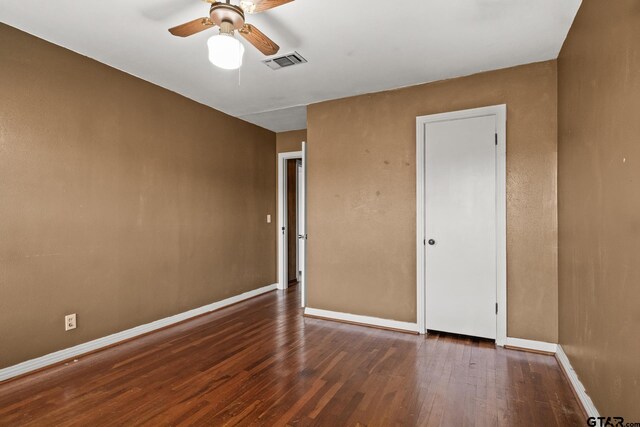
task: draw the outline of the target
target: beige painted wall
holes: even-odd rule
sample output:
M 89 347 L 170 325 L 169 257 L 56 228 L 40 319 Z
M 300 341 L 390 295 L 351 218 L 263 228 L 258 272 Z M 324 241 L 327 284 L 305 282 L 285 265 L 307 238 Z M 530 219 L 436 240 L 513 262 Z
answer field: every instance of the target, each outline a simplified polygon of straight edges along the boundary
M 416 190 L 415 125 L 416 116 L 507 103 L 508 107 L 507 143 L 508 277 L 508 336 L 552 342 L 557 341 L 557 208 L 556 199 L 557 85 L 556 62 L 544 62 L 397 90 L 320 103 L 308 107 L 308 301 L 310 307 L 412 322 L 416 321 L 416 301 L 415 194 Z
M 275 214 L 275 134 L 224 114 L 99 63 L 0 24 L 0 258 L 0 368 L 248 291 L 275 282 L 275 224 L 266 224 L 266 213 Z M 64 314 L 78 313 L 78 329 L 64 333 Z
M 558 64 L 559 70 L 559 325 L 560 341 L 578 375 L 601 414 L 607 416 L 624 416 L 627 421 L 640 421 L 640 266 L 640 82 L 640 3 L 636 0 L 585 0 L 561 52 Z
M 303 130 L 298 130 L 294 131 L 282 132 L 276 134 L 276 150 L 278 153 L 296 151 L 302 151 L 302 142 L 307 140 L 307 130 L 305 129 Z

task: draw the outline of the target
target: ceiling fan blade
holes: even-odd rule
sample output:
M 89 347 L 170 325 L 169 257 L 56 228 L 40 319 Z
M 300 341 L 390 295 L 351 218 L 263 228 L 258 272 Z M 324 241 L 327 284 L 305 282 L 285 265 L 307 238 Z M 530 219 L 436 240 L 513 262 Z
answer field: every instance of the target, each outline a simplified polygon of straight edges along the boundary
M 250 9 L 250 13 L 259 13 L 294 1 L 295 0 L 253 0 L 253 5 Z
M 246 24 L 238 31 L 244 38 L 261 52 L 267 56 L 276 54 L 279 50 L 279 46 L 274 42 L 270 39 L 263 33 L 251 24 Z
M 208 18 L 199 18 L 194 20 L 175 27 L 169 29 L 169 31 L 172 35 L 182 37 L 187 37 L 212 27 L 215 24 Z

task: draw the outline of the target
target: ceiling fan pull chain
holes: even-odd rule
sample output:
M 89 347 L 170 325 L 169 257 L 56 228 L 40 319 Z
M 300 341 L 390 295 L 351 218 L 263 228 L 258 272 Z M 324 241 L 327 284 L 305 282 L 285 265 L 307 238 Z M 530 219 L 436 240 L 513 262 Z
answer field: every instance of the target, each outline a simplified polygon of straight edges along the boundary
M 242 86 L 241 85 L 241 71 L 242 67 L 238 67 L 238 87 Z M 241 50 L 241 46 L 239 45 L 238 44 L 238 48 L 239 52 Z

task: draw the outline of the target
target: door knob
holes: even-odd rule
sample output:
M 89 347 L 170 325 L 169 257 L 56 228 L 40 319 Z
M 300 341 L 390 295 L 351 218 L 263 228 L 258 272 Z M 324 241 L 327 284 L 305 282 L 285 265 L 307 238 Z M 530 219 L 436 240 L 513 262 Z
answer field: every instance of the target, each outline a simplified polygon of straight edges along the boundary
M 428 244 L 434 246 L 436 242 L 434 241 L 436 240 L 430 239 L 428 240 Z

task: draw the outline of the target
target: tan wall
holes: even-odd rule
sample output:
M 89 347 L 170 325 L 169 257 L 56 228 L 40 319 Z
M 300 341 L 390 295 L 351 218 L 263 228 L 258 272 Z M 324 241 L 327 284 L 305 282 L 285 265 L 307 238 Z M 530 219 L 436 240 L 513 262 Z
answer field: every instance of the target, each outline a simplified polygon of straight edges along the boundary
M 302 151 L 302 142 L 306 141 L 307 135 L 307 130 L 300 130 L 277 133 L 276 138 L 276 149 L 277 153 L 296 151 Z
M 640 79 L 640 3 L 636 0 L 584 0 L 559 59 L 559 263 L 559 327 L 560 341 L 578 375 L 601 414 L 608 416 L 624 416 L 628 422 L 640 420 L 640 247 Z
M 275 282 L 275 224 L 266 224 L 266 214 L 275 214 L 275 135 L 99 63 L 6 26 L 0 25 L 0 343 L 0 368 L 248 291 Z M 64 333 L 64 314 L 77 313 L 79 327 Z
M 508 277 L 508 336 L 553 342 L 557 341 L 557 212 L 556 197 L 557 87 L 555 62 L 545 62 L 397 90 L 315 104 L 308 107 L 308 302 L 310 307 L 412 322 L 416 321 L 416 201 L 415 116 L 507 103 L 508 107 L 507 143 Z

